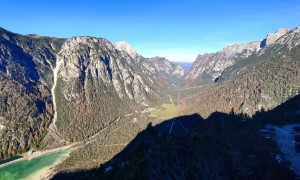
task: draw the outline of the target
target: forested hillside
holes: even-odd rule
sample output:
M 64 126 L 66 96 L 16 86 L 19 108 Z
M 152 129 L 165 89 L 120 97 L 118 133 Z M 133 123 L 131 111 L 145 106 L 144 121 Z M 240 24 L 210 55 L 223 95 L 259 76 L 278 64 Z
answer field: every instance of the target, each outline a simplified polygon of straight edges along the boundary
M 157 179 L 161 178 L 166 179 L 252 179 L 295 179 L 296 175 L 288 169 L 289 163 L 286 161 L 278 161 L 276 157 L 280 152 L 275 143 L 270 137 L 266 138 L 261 130 L 267 123 L 278 124 L 282 125 L 293 122 L 299 122 L 300 118 L 296 107 L 300 105 L 300 98 L 299 95 L 294 98 L 270 111 L 266 111 L 256 112 L 252 118 L 243 113 L 239 114 L 232 111 L 228 114 L 215 112 L 205 119 L 196 114 L 188 116 L 179 117 L 165 121 L 153 127 L 150 122 L 145 130 L 141 132 L 119 153 L 110 161 L 101 164 L 96 168 L 74 172 L 62 172 L 57 174 L 53 179 Z M 174 120 L 174 126 L 171 133 L 170 133 L 168 124 L 172 124 Z
M 141 56 L 134 57 L 128 52 L 119 50 L 110 42 L 102 38 L 82 37 L 75 37 L 66 39 L 47 37 L 36 35 L 21 35 L 0 28 L 0 71 L 1 79 L 0 94 L 1 98 L 0 125 L 1 159 L 27 151 L 31 148 L 46 148 L 55 141 L 59 147 L 61 142 L 74 142 L 86 139 L 97 133 L 106 126 L 112 123 L 120 116 L 151 106 L 161 103 L 162 98 L 159 91 L 172 85 L 168 78 L 160 78 L 157 68 Z
M 269 46 L 261 50 L 258 54 L 252 55 L 245 59 L 235 63 L 235 64 L 225 69 L 218 81 L 207 88 L 186 99 L 182 100 L 181 105 L 182 111 L 186 113 L 193 113 L 197 112 L 206 118 L 213 112 L 218 111 L 228 113 L 233 108 L 235 112 L 243 112 L 252 115 L 258 110 L 265 109 L 271 109 L 300 93 L 300 46 L 298 45 L 300 41 L 299 37 L 300 35 L 299 28 L 295 28 Z

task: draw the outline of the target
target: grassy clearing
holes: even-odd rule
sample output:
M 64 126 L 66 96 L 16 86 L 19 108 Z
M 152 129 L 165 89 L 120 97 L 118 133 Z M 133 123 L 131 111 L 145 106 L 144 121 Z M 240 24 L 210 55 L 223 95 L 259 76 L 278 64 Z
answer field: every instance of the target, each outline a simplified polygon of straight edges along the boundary
M 162 105 L 158 108 L 157 108 L 152 111 L 151 112 L 152 115 L 157 117 L 161 119 L 168 119 L 178 116 L 178 109 L 177 105 L 173 104 L 164 104 Z

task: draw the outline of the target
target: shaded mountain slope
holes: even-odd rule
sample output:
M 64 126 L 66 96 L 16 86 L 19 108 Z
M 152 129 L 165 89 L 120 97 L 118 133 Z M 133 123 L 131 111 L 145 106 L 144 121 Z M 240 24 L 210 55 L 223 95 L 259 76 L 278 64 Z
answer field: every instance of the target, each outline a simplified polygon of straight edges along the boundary
M 296 175 L 288 169 L 288 162 L 283 162 L 279 163 L 276 159 L 276 155 L 280 153 L 274 142 L 270 139 L 264 137 L 259 130 L 268 123 L 283 124 L 300 121 L 300 115 L 294 107 L 300 103 L 299 95 L 285 103 L 268 112 L 258 112 L 251 118 L 245 114 L 236 114 L 232 112 L 228 114 L 218 112 L 214 112 L 205 120 L 196 114 L 188 116 L 177 117 L 173 123 L 174 119 L 169 120 L 155 126 L 149 124 L 145 130 L 140 133 L 127 145 L 125 149 L 105 164 L 100 164 L 98 168 L 70 173 L 64 172 L 58 174 L 52 179 L 161 179 L 254 179 L 295 179 Z M 170 132 L 170 127 L 166 124 L 174 124 L 174 131 Z M 289 114 L 282 113 L 290 110 Z
M 43 37 L 34 37 L 24 36 L 12 33 L 0 28 L 0 76 L 1 80 L 0 89 L 1 96 L 0 121 L 1 126 L 0 133 L 0 159 L 8 157 L 16 154 L 21 153 L 30 148 L 34 148 L 39 145 L 41 139 L 46 132 L 47 128 L 51 121 L 53 112 L 51 93 L 49 88 L 52 84 L 51 66 L 55 64 L 55 57 L 53 56 L 64 40 L 62 39 L 54 39 Z

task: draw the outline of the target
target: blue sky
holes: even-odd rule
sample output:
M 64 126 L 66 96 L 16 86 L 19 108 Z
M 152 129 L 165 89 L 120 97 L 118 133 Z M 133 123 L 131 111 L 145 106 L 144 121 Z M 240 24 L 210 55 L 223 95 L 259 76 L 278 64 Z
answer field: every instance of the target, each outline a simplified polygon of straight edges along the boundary
M 156 56 L 164 56 L 174 61 L 194 61 L 197 55 L 208 52 L 214 52 L 221 49 L 228 44 L 248 42 L 262 39 L 270 32 L 275 32 L 278 28 L 283 27 L 291 28 L 300 25 L 300 0 L 284 0 L 280 1 L 272 0 L 246 0 L 242 1 L 224 0 L 118 0 L 5 0 L 7 1 L 0 0 L 1 11 L 0 12 L 0 26 L 11 31 L 23 34 L 37 34 L 49 36 L 62 37 L 83 36 L 85 35 L 105 38 L 113 42 L 124 40 L 128 41 L 139 53 L 146 57 Z

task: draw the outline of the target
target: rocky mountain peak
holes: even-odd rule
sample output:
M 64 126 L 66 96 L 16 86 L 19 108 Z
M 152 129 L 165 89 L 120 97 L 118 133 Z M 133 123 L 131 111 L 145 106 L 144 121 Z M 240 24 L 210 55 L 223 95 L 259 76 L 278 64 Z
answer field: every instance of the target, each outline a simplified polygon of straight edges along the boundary
M 298 32 L 299 34 L 300 30 L 300 26 L 298 26 L 293 29 L 294 32 Z
M 199 55 L 194 63 L 193 67 L 188 73 L 184 79 L 203 79 L 203 75 L 207 80 L 207 77 L 211 77 L 211 80 L 214 81 L 219 78 L 223 71 L 230 66 L 231 66 L 237 62 L 245 59 L 251 55 L 258 53 L 263 53 L 265 48 L 270 45 L 275 43 L 288 44 L 289 47 L 298 45 L 295 40 L 300 37 L 297 32 L 297 28 L 290 30 L 286 28 L 280 28 L 274 33 L 269 33 L 266 38 L 261 41 L 256 41 L 248 43 L 239 44 L 235 44 L 229 45 L 224 48 L 218 52 L 214 53 Z M 283 36 L 289 33 L 289 36 Z
M 120 41 L 118 42 L 117 42 L 114 44 L 115 48 L 119 50 L 119 51 L 123 51 L 127 53 L 133 58 L 135 59 L 136 58 L 140 56 L 141 55 L 136 52 L 136 51 L 128 42 L 124 41 Z
M 276 32 L 275 34 L 282 34 L 282 35 L 286 34 L 289 30 L 288 28 L 279 28 Z
M 257 41 L 248 43 L 240 44 L 235 44 L 226 46 L 226 47 L 219 51 L 215 53 L 207 53 L 202 55 L 198 55 L 195 62 L 194 63 L 192 68 L 187 74 L 184 79 L 197 79 L 203 75 L 204 74 L 206 74 L 205 77 L 209 77 L 210 81 L 214 81 L 220 76 L 224 69 L 234 64 L 241 59 L 249 57 L 252 54 L 260 50 L 260 46 L 261 42 L 260 41 Z
M 179 65 L 177 65 L 173 63 L 169 60 L 163 57 L 160 57 L 156 56 L 148 59 L 148 61 L 158 70 L 156 71 L 162 72 L 168 75 L 178 77 L 176 78 L 180 78 L 183 77 L 184 73 L 184 69 Z
M 256 41 L 254 42 L 239 44 L 235 44 L 226 46 L 226 47 L 219 52 L 224 53 L 228 56 L 231 56 L 238 53 L 241 53 L 246 50 L 252 51 L 256 51 L 260 49 L 260 41 Z
M 262 44 L 261 47 L 264 47 L 274 43 L 277 40 L 284 35 L 289 32 L 289 29 L 285 28 L 280 28 L 274 33 L 268 33 L 266 38 L 263 40 L 261 44 Z

